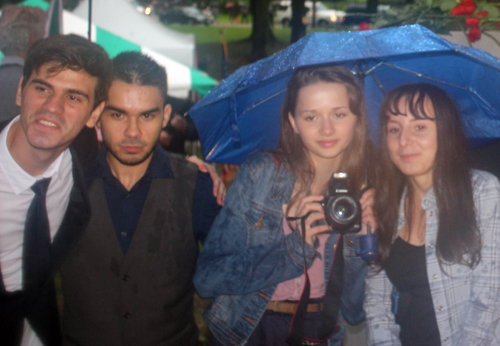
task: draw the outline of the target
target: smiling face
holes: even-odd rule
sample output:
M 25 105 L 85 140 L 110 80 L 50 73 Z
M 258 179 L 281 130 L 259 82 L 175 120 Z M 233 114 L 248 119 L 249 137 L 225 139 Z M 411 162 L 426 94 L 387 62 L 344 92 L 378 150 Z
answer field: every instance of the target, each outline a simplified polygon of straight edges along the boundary
M 47 72 L 51 65 L 42 65 L 38 71 L 34 71 L 22 89 L 20 83 L 16 98 L 16 103 L 21 109 L 20 123 L 27 143 L 25 147 L 29 150 L 39 151 L 55 157 L 67 148 L 85 125 L 92 127 L 96 122 L 104 104 L 103 102 L 93 110 L 95 88 L 98 80 L 81 70 L 77 71 L 66 69 L 53 73 Z
M 303 87 L 299 90 L 298 97 L 294 114 L 289 114 L 289 119 L 294 131 L 300 136 L 302 142 L 315 166 L 322 165 L 334 165 L 336 171 L 340 166 L 344 153 L 353 139 L 357 120 L 357 117 L 351 112 L 346 87 L 339 83 L 318 82 L 314 84 L 308 85 Z
M 408 107 L 407 98 L 400 99 L 397 109 L 404 110 L 404 114 L 389 115 L 386 127 L 387 133 L 387 145 L 391 160 L 396 166 L 405 176 L 426 186 L 432 186 L 432 176 L 438 145 L 437 131 L 434 108 L 431 101 L 426 97 L 424 101 L 424 112 L 430 118 L 416 118 L 409 112 Z
M 108 150 L 108 162 L 120 165 L 134 166 L 141 165 L 147 166 L 151 159 L 154 148 L 158 141 L 161 130 L 167 124 L 171 110 L 170 105 L 164 106 L 164 100 L 161 92 L 157 86 L 144 86 L 126 83 L 120 80 L 114 80 L 108 93 L 108 100 L 99 122 L 102 132 L 104 142 Z

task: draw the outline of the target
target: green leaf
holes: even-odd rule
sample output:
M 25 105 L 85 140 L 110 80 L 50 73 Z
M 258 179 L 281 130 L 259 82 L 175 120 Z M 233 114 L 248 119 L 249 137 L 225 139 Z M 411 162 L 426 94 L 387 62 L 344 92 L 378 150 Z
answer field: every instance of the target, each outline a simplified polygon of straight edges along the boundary
M 497 7 L 491 4 L 484 3 L 480 3 L 479 5 L 478 3 L 478 9 L 481 11 L 488 11 L 488 17 L 492 17 L 494 18 L 499 17 L 500 13 L 500 12 Z
M 457 4 L 458 3 L 454 0 L 442 0 L 440 6 L 441 11 L 446 12 L 448 12 L 452 10 Z

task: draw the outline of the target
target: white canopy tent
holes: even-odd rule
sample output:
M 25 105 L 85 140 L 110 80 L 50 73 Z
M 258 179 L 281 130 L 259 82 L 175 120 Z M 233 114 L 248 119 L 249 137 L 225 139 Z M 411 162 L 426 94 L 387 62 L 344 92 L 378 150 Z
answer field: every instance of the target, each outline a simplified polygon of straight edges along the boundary
M 195 90 L 199 96 L 205 96 L 218 82 L 205 73 L 164 55 L 153 49 L 140 43 L 135 43 L 100 27 L 93 22 L 91 26 L 91 31 L 92 41 L 98 43 L 113 57 L 123 51 L 139 51 L 145 53 L 151 57 L 167 69 L 168 87 L 168 95 L 180 98 L 188 98 L 190 90 Z M 67 11 L 62 11 L 62 18 L 63 23 L 62 30 L 62 34 L 76 34 L 85 37 L 88 35 L 88 22 L 87 18 L 81 18 Z M 40 7 L 45 10 L 49 9 L 49 4 L 42 0 L 25 0 L 20 4 L 26 6 L 35 6 Z M 117 1 L 119 6 L 132 7 L 127 0 Z M 159 28 L 153 30 L 169 30 L 162 26 Z M 152 32 L 149 36 L 156 36 L 157 32 Z M 4 56 L 0 51 L 0 60 Z M 98 0 L 101 1 L 109 1 L 107 0 Z M 149 20 L 153 18 L 145 18 Z M 93 1 L 93 4 L 98 1 Z
M 92 24 L 91 35 L 93 41 L 103 46 L 112 57 L 121 52 L 127 50 L 140 51 L 148 55 L 166 68 L 168 81 L 168 94 L 180 98 L 187 98 L 190 90 L 196 90 L 200 96 L 203 96 L 216 85 L 216 81 L 203 72 L 180 63 L 164 55 L 149 47 L 131 42 L 119 36 L 105 30 L 96 25 Z M 77 16 L 67 11 L 63 11 L 63 34 L 75 34 L 86 37 L 88 30 L 88 21 Z
M 180 33 L 169 29 L 159 22 L 158 18 L 151 16 L 147 16 L 143 13 L 136 11 L 137 4 L 131 0 L 94 0 L 92 3 L 92 22 L 97 26 L 111 33 L 137 45 L 147 47 L 160 54 L 175 60 L 190 67 L 195 67 L 195 44 L 194 35 Z M 86 21 L 88 20 L 88 0 L 83 0 L 72 13 L 77 16 Z

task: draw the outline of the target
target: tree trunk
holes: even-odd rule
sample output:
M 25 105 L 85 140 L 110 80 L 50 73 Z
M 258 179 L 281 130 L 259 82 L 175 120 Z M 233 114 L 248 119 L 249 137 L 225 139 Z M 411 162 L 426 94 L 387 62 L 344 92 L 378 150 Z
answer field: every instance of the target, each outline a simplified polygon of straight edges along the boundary
M 379 0 L 367 0 L 367 12 L 370 13 L 377 13 L 378 1 Z
M 292 0 L 292 17 L 291 24 L 292 28 L 291 39 L 291 43 L 295 42 L 306 35 L 306 26 L 303 21 L 303 18 L 306 12 L 305 5 L 305 0 Z
M 251 60 L 254 61 L 258 60 L 267 56 L 265 48 L 267 43 L 274 43 L 276 40 L 271 28 L 271 18 L 269 10 L 269 0 L 251 0 L 250 6 L 250 10 L 252 14 L 253 20 L 251 39 L 252 43 L 252 53 Z

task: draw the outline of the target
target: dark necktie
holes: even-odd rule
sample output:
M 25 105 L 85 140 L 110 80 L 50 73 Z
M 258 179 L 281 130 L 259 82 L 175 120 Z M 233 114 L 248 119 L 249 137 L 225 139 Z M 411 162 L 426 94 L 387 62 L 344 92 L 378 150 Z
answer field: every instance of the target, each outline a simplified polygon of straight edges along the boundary
M 23 291 L 28 292 L 37 291 L 43 284 L 47 277 L 50 265 L 50 256 L 51 242 L 49 222 L 47 214 L 46 203 L 46 193 L 51 180 L 49 177 L 36 182 L 31 188 L 35 194 L 27 213 L 24 235 L 23 254 Z

